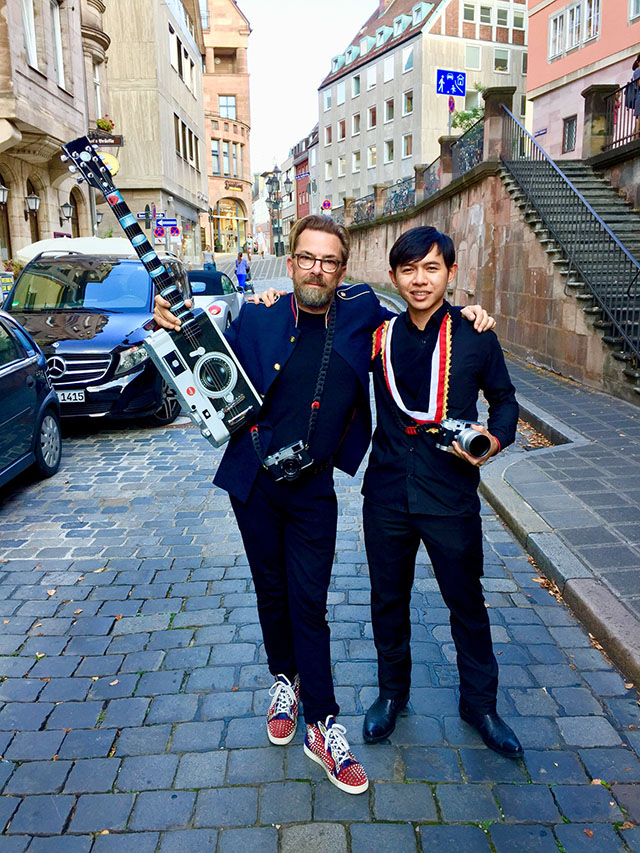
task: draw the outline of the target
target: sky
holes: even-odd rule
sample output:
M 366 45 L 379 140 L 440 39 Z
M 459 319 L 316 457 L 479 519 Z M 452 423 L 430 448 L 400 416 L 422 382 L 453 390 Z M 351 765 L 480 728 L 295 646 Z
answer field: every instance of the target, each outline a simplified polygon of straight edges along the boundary
M 281 163 L 288 155 L 289 149 L 309 133 L 318 119 L 318 87 L 329 71 L 331 58 L 347 48 L 360 28 L 377 8 L 379 0 L 265 0 L 238 0 L 238 5 L 249 20 L 252 30 L 249 40 L 248 54 L 250 77 L 251 117 L 251 168 L 253 173 L 272 169 L 275 162 Z

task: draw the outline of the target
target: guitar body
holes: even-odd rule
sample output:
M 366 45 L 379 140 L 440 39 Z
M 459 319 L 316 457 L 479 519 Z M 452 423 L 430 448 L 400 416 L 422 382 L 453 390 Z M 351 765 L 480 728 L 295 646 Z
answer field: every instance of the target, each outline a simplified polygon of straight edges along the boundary
M 261 406 L 261 399 L 209 313 L 201 311 L 192 312 L 186 307 L 171 271 L 164 267 L 112 180 L 110 172 L 87 137 L 82 137 L 63 145 L 62 161 L 69 162 L 69 170 L 103 194 L 152 280 L 157 293 L 169 302 L 171 311 L 182 323 L 180 332 L 160 330 L 145 340 L 145 348 L 164 380 L 173 388 L 186 411 L 205 437 L 217 448 L 225 443 L 233 432 L 254 423 L 256 415 Z
M 145 340 L 144 346 L 158 370 L 168 384 L 173 387 L 183 407 L 208 441 L 216 447 L 223 445 L 232 433 L 244 425 L 248 416 L 260 408 L 260 398 L 208 311 L 197 309 L 193 314 L 199 330 L 195 343 L 180 332 L 159 330 Z

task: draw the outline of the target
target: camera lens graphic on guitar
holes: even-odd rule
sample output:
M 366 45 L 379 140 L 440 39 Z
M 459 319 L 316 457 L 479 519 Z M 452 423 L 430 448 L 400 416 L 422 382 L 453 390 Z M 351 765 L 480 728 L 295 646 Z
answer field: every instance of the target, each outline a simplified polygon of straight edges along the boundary
M 62 146 L 64 153 L 61 158 L 72 173 L 78 173 L 78 182 L 85 181 L 103 194 L 152 280 L 157 293 L 169 302 L 171 311 L 181 322 L 180 331 L 158 330 L 145 340 L 144 346 L 160 374 L 174 390 L 183 407 L 208 441 L 217 448 L 225 443 L 232 433 L 252 422 L 261 405 L 260 397 L 215 323 L 214 312 L 218 309 L 191 311 L 187 308 L 172 272 L 162 264 L 112 180 L 110 172 L 87 137 L 81 137 Z

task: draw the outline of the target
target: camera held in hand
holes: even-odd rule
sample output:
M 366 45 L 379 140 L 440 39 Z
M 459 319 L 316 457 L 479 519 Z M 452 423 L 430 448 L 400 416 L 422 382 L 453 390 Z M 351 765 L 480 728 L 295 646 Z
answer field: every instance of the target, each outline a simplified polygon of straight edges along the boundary
M 276 482 L 283 480 L 292 481 L 298 478 L 304 470 L 312 466 L 314 462 L 304 442 L 300 440 L 279 450 L 265 458 L 263 464 Z
M 457 441 L 461 448 L 471 456 L 478 459 L 483 457 L 491 450 L 491 441 L 489 435 L 477 431 L 472 428 L 473 425 L 482 425 L 478 422 L 471 422 L 446 418 L 439 425 L 439 430 L 436 440 L 436 447 L 445 451 L 449 450 L 452 446 L 454 441 Z

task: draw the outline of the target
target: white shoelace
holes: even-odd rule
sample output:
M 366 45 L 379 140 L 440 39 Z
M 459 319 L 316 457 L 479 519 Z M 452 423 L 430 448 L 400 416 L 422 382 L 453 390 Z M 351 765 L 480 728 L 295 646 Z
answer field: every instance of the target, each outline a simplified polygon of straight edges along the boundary
M 333 724 L 325 728 L 324 745 L 325 751 L 330 753 L 337 767 L 341 768 L 346 759 L 351 760 L 349 743 L 346 738 L 346 728 L 343 726 L 334 722 Z
M 272 705 L 274 717 L 281 713 L 285 713 L 292 717 L 292 708 L 296 702 L 296 695 L 290 682 L 278 680 L 272 686 L 269 690 L 269 695 L 274 697 Z

